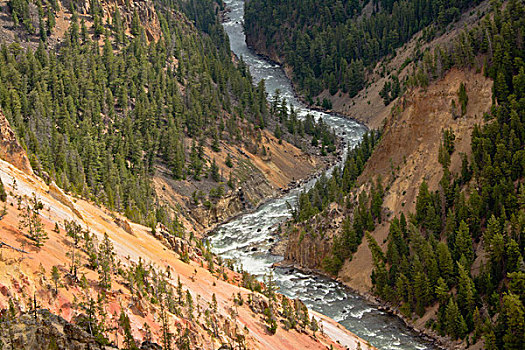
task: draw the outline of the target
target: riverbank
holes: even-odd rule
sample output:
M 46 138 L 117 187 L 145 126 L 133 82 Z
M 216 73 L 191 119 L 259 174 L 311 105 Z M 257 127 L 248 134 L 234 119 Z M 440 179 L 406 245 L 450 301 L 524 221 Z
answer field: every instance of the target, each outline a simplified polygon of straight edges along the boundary
M 377 126 L 375 122 L 374 125 L 370 125 L 370 120 L 361 118 L 357 115 L 350 115 L 336 111 L 332 109 L 326 109 L 320 106 L 314 104 L 310 104 L 304 96 L 298 92 L 298 90 L 292 76 L 291 68 L 276 58 L 262 52 L 258 49 L 252 45 L 248 45 L 248 47 L 254 54 L 263 59 L 273 64 L 278 66 L 284 73 L 290 82 L 292 89 L 294 97 L 298 100 L 305 106 L 309 109 L 316 111 L 341 117 L 349 119 L 355 121 L 369 129 Z
M 354 293 L 359 295 L 376 308 L 400 319 L 409 328 L 425 341 L 440 349 L 449 349 L 460 348 L 459 342 L 453 342 L 446 337 L 442 337 L 430 329 L 418 326 L 415 322 L 401 313 L 397 307 L 379 299 L 368 292 L 360 291 L 352 287 L 350 283 L 340 278 L 337 279 L 321 270 L 315 269 L 310 269 L 297 265 L 290 261 L 283 260 L 283 261 L 273 265 L 276 267 L 285 267 L 292 268 L 307 273 L 318 274 L 337 281 L 342 284 Z M 310 105 L 304 96 L 298 93 L 296 86 L 292 78 L 291 69 L 275 57 L 262 52 L 256 47 L 249 45 L 249 48 L 255 52 L 260 57 L 280 67 L 290 81 L 295 97 L 309 108 L 314 110 L 338 115 L 355 120 L 369 127 L 370 119 L 360 119 L 359 117 L 351 116 L 340 113 L 335 113 L 331 110 L 327 110 L 315 105 Z M 274 243 L 271 249 L 272 254 L 283 256 L 286 249 L 286 237 L 282 237 L 279 233 L 276 233 Z
M 342 280 L 338 279 L 322 270 L 306 268 L 287 260 L 283 260 L 272 265 L 273 268 L 280 268 L 293 269 L 301 272 L 325 277 L 338 282 L 345 286 L 351 293 L 358 295 L 373 307 L 399 319 L 412 331 L 425 342 L 430 344 L 436 348 L 441 350 L 454 349 L 459 344 L 456 342 L 452 342 L 448 339 L 440 336 L 424 328 L 420 329 L 413 324 L 410 319 L 405 316 L 394 306 L 379 299 L 372 294 L 360 291 L 353 288 Z M 276 242 L 276 247 L 278 243 Z
M 256 212 L 257 210 L 271 201 L 281 198 L 292 191 L 301 187 L 309 182 L 318 178 L 340 162 L 343 156 L 343 151 L 339 148 L 335 157 L 322 168 L 312 173 L 305 178 L 300 179 L 290 182 L 288 186 L 277 190 L 277 194 L 266 198 L 259 203 L 255 207 L 243 210 L 231 217 L 219 223 L 215 224 L 204 232 L 203 237 L 205 239 L 209 236 L 220 226 L 228 223 L 248 214 Z
M 343 285 L 335 280 L 322 280 L 313 275 L 306 275 L 298 273 L 284 273 L 279 269 L 273 270 L 275 281 L 282 294 L 305 301 L 310 309 L 317 310 L 342 324 L 355 330 L 355 334 L 371 339 L 381 349 L 395 349 L 401 347 L 405 349 L 413 349 L 432 348 L 421 343 L 418 337 L 412 335 L 402 323 L 375 308 L 370 308 L 358 294 L 343 290 Z M 226 259 L 234 259 L 248 272 L 261 278 L 271 271 L 270 266 L 275 262 L 282 259 L 282 255 L 276 256 L 269 252 L 270 245 L 276 241 L 272 232 L 289 217 L 290 203 L 293 207 L 297 201 L 299 191 L 284 190 L 263 205 L 259 205 L 257 210 L 250 210 L 250 214 L 240 216 L 213 230 L 214 234 L 209 236 L 214 252 Z M 327 115 L 319 108 L 309 109 L 288 78 L 289 72 L 284 73 L 280 66 L 269 63 L 253 53 L 246 45 L 245 38 L 241 25 L 243 14 L 243 1 L 229 0 L 225 2 L 229 11 L 224 27 L 230 39 L 231 48 L 237 57 L 241 57 L 250 70 L 255 82 L 264 79 L 269 95 L 278 90 L 301 115 L 310 112 L 320 116 L 347 142 L 341 151 L 358 143 L 366 128 L 354 118 L 337 114 Z M 299 184 L 303 186 L 307 180 L 302 183 L 292 185 L 295 190 Z

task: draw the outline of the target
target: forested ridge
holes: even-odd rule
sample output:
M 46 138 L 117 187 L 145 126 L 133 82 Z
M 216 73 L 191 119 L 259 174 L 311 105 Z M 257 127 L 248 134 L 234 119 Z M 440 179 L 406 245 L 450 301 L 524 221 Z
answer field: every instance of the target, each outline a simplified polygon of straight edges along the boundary
M 450 129 L 443 129 L 439 157 L 443 175 L 437 191 L 432 192 L 424 180 L 417 196 L 415 212 L 392 219 L 385 252 L 369 233 L 381 218 L 381 211 L 374 210 L 375 203 L 381 203 L 379 187 L 374 179 L 371 192 L 351 206 L 345 217 L 340 233 L 334 238 L 332 253 L 325 258 L 324 270 L 336 275 L 342 265 L 341 259 L 351 258 L 357 237 L 362 236 L 362 211 L 358 208 L 365 206 L 365 231 L 375 267 L 372 275 L 373 293 L 397 307 L 407 318 L 416 319 L 426 314 L 432 306 L 437 307 L 437 313 L 427 321 L 425 326 L 451 338 L 463 340 L 467 345 L 483 340 L 485 349 L 523 349 L 525 329 L 525 266 L 523 258 L 525 254 L 525 150 L 525 51 L 523 46 L 525 29 L 525 4 L 519 0 L 514 0 L 503 4 L 494 1 L 490 12 L 475 26 L 468 28 L 453 42 L 426 53 L 409 81 L 411 85 L 426 86 L 453 67 L 471 67 L 483 61 L 483 73 L 493 80 L 493 107 L 484 117 L 484 125 L 477 125 L 472 132 L 470 156 L 462 155 L 462 166 L 458 174 L 450 171 L 451 156 L 455 151 L 455 135 Z M 301 197 L 300 210 L 295 217 L 301 223 L 309 218 L 310 206 L 305 199 L 320 197 L 315 202 L 333 200 L 328 193 L 314 189 Z M 451 104 L 453 118 L 460 118 L 469 104 L 463 82 L 458 91 L 459 105 Z
M 484 74 L 494 80 L 493 97 L 495 103 L 483 126 L 477 126 L 472 133 L 470 160 L 464 159 L 461 174 L 453 174 L 449 171 L 450 156 L 454 151 L 454 134 L 444 133 L 439 159 L 443 167 L 443 177 L 438 191 L 431 194 L 425 181 L 421 186 L 416 204 L 416 213 L 407 220 L 403 218 L 392 221 L 386 255 L 374 254 L 376 267 L 373 278 L 376 293 L 383 298 L 399 305 L 405 314 L 423 315 L 425 307 L 438 303 L 438 316 L 426 325 L 453 338 L 467 339 L 467 343 L 483 339 L 486 349 L 522 349 L 525 331 L 524 308 L 525 296 L 524 243 L 525 221 L 525 132 L 525 52 L 523 45 L 525 7 L 523 1 L 509 1 L 502 10 L 497 2 L 493 6 L 493 13 L 466 34 L 473 44 L 471 53 L 485 56 Z M 484 255 L 479 273 L 471 275 L 471 266 Z
M 412 38 L 415 33 L 425 29 L 425 39 L 429 39 L 446 29 L 448 24 L 458 19 L 462 12 L 481 1 L 453 1 L 413 0 L 394 1 L 390 0 L 359 1 L 351 0 L 298 1 L 286 0 L 252 0 L 245 3 L 245 27 L 249 41 L 259 44 L 280 57 L 293 69 L 293 79 L 299 89 L 311 102 L 322 90 L 328 89 L 333 96 L 339 90 L 353 97 L 366 85 L 365 68 L 371 68 L 380 59 L 390 54 Z M 362 14 L 362 10 L 368 5 L 372 8 L 370 15 Z
M 227 38 L 217 17 L 223 2 L 211 0 L 156 1 L 154 8 L 162 34 L 158 39 L 143 22 L 143 14 L 155 19 L 137 0 L 129 20 L 128 1 L 115 5 L 91 0 L 87 14 L 84 1 L 53 3 L 28 0 L 10 0 L 9 7 L 13 28 L 24 42 L 0 42 L 0 113 L 2 132 L 17 133 L 3 152 L 16 145 L 27 163 L 25 149 L 34 171 L 18 172 L 2 161 L 0 171 L 0 242 L 1 288 L 7 292 L 0 295 L 0 347 L 37 349 L 104 348 L 142 349 L 263 348 L 288 348 L 334 345 L 302 302 L 279 295 L 270 273 L 265 285 L 245 271 L 234 272 L 234 262 L 213 255 L 210 244 L 192 234 L 201 233 L 160 205 L 162 194 L 155 194 L 155 172 L 181 183 L 193 183 L 198 190 L 186 198 L 192 209 L 211 208 L 210 201 L 225 195 L 225 185 L 240 192 L 232 178 L 241 164 L 254 173 L 260 171 L 249 159 L 266 162 L 266 144 L 289 141 L 311 153 L 305 154 L 288 144 L 280 148 L 285 162 L 293 164 L 308 168 L 313 151 L 325 155 L 335 152 L 338 141 L 333 131 L 321 120 L 315 121 L 311 114 L 304 119 L 277 93 L 268 104 L 263 80 L 255 87 L 246 64 L 232 56 Z M 60 14 L 69 27 L 57 41 L 53 21 Z M 221 152 L 227 168 L 231 168 L 228 184 L 214 157 Z M 206 201 L 202 190 L 212 181 L 213 186 Z M 237 150 L 245 159 L 231 159 L 230 150 Z M 147 226 L 130 224 L 119 213 Z M 38 31 L 32 24 L 37 17 L 42 26 Z M 51 185 L 52 180 L 67 193 Z M 39 8 L 36 17 L 29 9 Z M 178 187 L 161 190 L 176 192 Z M 189 237 L 183 232 L 193 228 Z
M 267 103 L 264 81 L 254 87 L 248 68 L 242 61 L 233 62 L 227 37 L 216 14 L 224 5 L 220 1 L 155 1 L 154 6 L 162 34 L 159 40 L 147 40 L 137 10 L 132 11 L 131 23 L 127 24 L 118 6 L 104 22 L 101 2 L 90 1 L 89 12 L 81 16 L 77 10 L 83 3 L 38 2 L 38 18 L 42 25 L 39 32 L 32 26 L 27 9 L 35 4 L 26 0 L 11 0 L 9 6 L 15 29 L 39 36 L 40 43 L 35 50 L 18 43 L 2 43 L 0 51 L 0 106 L 16 132 L 23 147 L 27 149 L 32 166 L 38 174 L 47 176 L 65 190 L 105 204 L 110 209 L 123 212 L 131 219 L 140 222 L 163 220 L 167 218 L 157 205 L 151 181 L 157 162 L 163 163 L 174 178 L 198 180 L 209 176 L 218 182 L 227 181 L 219 174 L 217 166 L 204 157 L 204 146 L 219 152 L 221 140 L 232 145 L 243 145 L 253 153 L 266 152 L 257 146 L 262 128 L 269 127 L 280 138 L 294 140 L 304 137 L 304 125 L 295 117 L 289 120 L 287 105 L 280 106 L 279 116 L 274 118 Z M 62 5 L 72 14 L 61 45 L 51 46 L 46 38 L 55 30 L 55 17 Z M 325 126 L 314 124 L 319 136 L 325 133 L 324 145 L 334 151 L 335 138 Z

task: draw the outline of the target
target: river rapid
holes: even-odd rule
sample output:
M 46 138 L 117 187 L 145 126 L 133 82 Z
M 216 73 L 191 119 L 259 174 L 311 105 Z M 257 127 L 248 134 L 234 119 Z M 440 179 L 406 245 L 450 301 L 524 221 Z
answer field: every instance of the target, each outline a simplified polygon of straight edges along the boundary
M 431 345 L 426 343 L 400 320 L 378 309 L 340 283 L 325 277 L 300 271 L 290 268 L 272 268 L 272 264 L 281 261 L 284 257 L 271 254 L 270 250 L 275 237 L 272 233 L 276 226 L 291 217 L 289 206 L 295 206 L 300 192 L 309 188 L 315 183 L 315 179 L 291 191 L 282 197 L 271 200 L 253 212 L 245 214 L 217 228 L 209 238 L 213 247 L 213 251 L 224 258 L 236 260 L 246 270 L 260 279 L 271 270 L 280 293 L 292 298 L 300 298 L 309 308 L 332 318 L 354 333 L 379 349 L 434 349 Z M 255 54 L 247 47 L 242 25 L 244 13 L 244 0 L 224 0 L 229 11 L 223 24 L 229 38 L 232 51 L 246 62 L 256 83 L 264 78 L 267 91 L 270 98 L 278 90 L 303 118 L 308 112 L 331 126 L 343 140 L 344 151 L 349 146 L 355 146 L 366 131 L 366 127 L 350 119 L 309 109 L 295 97 L 292 85 L 280 67 Z

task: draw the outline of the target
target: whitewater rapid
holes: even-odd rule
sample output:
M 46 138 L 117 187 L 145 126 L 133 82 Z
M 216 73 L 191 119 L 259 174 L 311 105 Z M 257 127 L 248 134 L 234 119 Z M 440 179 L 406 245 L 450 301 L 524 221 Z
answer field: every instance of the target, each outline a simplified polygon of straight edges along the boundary
M 302 272 L 289 268 L 272 268 L 273 264 L 282 260 L 282 256 L 273 255 L 270 251 L 275 237 L 272 233 L 278 225 L 291 217 L 289 206 L 295 206 L 300 192 L 311 187 L 315 183 L 314 179 L 280 198 L 274 199 L 266 203 L 253 212 L 246 214 L 218 227 L 210 237 L 214 252 L 225 258 L 234 259 L 247 271 L 261 279 L 263 275 L 272 270 L 279 292 L 291 298 L 299 298 L 311 309 L 329 316 L 360 337 L 368 341 L 379 349 L 395 350 L 400 349 L 433 349 L 397 318 L 379 310 L 338 282 L 325 277 Z M 270 98 L 277 91 L 293 106 L 301 117 L 309 113 L 318 118 L 322 118 L 343 140 L 343 147 L 354 146 L 359 142 L 366 131 L 366 127 L 350 119 L 309 109 L 296 98 L 290 82 L 280 67 L 255 54 L 247 47 L 242 25 L 244 13 L 244 0 L 224 0 L 229 11 L 223 24 L 229 38 L 232 51 L 247 64 L 256 84 L 263 78 Z

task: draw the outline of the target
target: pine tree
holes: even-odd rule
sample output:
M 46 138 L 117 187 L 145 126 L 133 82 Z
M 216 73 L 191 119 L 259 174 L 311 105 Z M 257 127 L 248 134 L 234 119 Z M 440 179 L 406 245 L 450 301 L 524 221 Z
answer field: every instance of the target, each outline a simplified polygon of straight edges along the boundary
M 45 43 L 46 42 L 48 37 L 48 33 L 45 24 L 44 26 L 44 21 L 42 16 L 40 16 L 39 19 L 39 32 L 40 40 Z
M 441 276 L 450 286 L 453 282 L 453 277 L 454 269 L 453 260 L 447 245 L 440 241 L 437 246 L 437 258 L 438 266 Z
M 218 165 L 217 166 L 216 162 L 214 158 L 210 167 L 211 178 L 216 182 L 219 182 L 221 178 Z
M 124 41 L 124 30 L 122 20 L 118 6 L 117 5 L 113 14 L 112 23 L 112 29 L 117 43 L 123 43 Z
M 449 288 L 446 283 L 444 279 L 441 277 L 439 277 L 435 289 L 435 294 L 437 298 L 437 299 L 441 305 L 445 305 L 449 298 Z
M 425 311 L 425 307 L 428 303 L 430 295 L 430 286 L 427 275 L 421 272 L 417 272 L 414 278 L 414 295 L 416 302 L 416 312 L 421 318 Z
M 503 311 L 505 326 L 505 332 L 503 336 L 504 348 L 510 350 L 515 350 L 522 349 L 525 339 L 525 309 L 518 296 L 511 293 L 505 293 L 503 297 Z
M 275 127 L 274 135 L 277 139 L 281 140 L 282 134 L 281 128 L 278 122 Z
M 47 15 L 46 27 L 48 36 L 49 35 L 51 35 L 56 24 L 55 13 L 51 8 L 48 8 Z
M 467 224 L 462 220 L 459 225 L 458 231 L 456 233 L 456 239 L 455 243 L 457 251 L 456 252 L 458 258 L 464 256 L 468 264 L 465 268 L 469 269 L 474 259 L 474 253 L 472 245 L 472 241 Z
M 264 287 L 265 285 L 264 293 L 269 299 L 274 300 L 275 300 L 276 296 L 276 291 L 278 288 L 275 283 L 273 272 L 271 269 L 264 277 Z
M 0 201 L 5 202 L 7 199 L 7 194 L 6 192 L 2 181 L 0 177 Z
M 111 289 L 111 278 L 114 261 L 114 257 L 115 253 L 113 251 L 113 245 L 106 232 L 103 240 L 99 246 L 99 263 L 98 267 L 99 277 L 99 283 L 101 287 L 105 290 Z
M 233 168 L 233 162 L 231 157 L 230 154 L 227 154 L 227 156 L 225 160 L 225 165 L 230 168 Z
M 71 249 L 67 254 L 71 258 L 70 272 L 75 279 L 77 278 L 77 270 L 80 263 L 80 255 L 78 251 L 79 247 L 79 243 L 82 236 L 82 227 L 77 223 L 73 221 L 65 221 L 64 224 L 67 236 L 73 239 L 73 243 Z
M 132 35 L 136 37 L 136 36 L 140 35 L 141 28 L 140 19 L 137 10 L 135 9 L 133 13 L 132 18 L 130 29 Z
M 97 247 L 95 240 L 95 236 L 91 234 L 88 230 L 84 231 L 83 248 L 86 253 L 88 256 L 88 267 L 94 270 L 98 268 L 99 264 L 98 250 Z
M 43 209 L 43 205 L 41 201 L 36 197 L 36 194 L 33 194 L 33 197 L 29 198 L 25 206 L 19 214 L 19 226 L 20 230 L 27 230 L 27 236 L 32 240 L 34 245 L 38 247 L 42 247 L 48 239 L 48 236 L 44 229 L 40 216 L 39 211 Z
M 462 265 L 458 262 L 458 288 L 457 295 L 458 305 L 463 314 L 473 313 L 472 312 L 475 306 L 475 296 L 476 292 L 475 287 L 470 275 Z
M 125 349 L 128 350 L 137 350 L 139 349 L 136 344 L 134 337 L 133 339 L 132 331 L 129 318 L 122 308 L 121 309 L 119 319 L 119 324 L 120 328 L 122 328 L 124 335 L 124 343 L 126 347 Z
M 458 306 L 452 297 L 449 302 L 446 308 L 445 313 L 446 330 L 449 335 L 454 339 L 461 338 L 466 334 L 467 330 L 467 326 L 465 321 L 462 315 L 459 310 Z
M 463 116 L 467 113 L 466 112 L 468 101 L 468 96 L 466 90 L 465 84 L 462 82 L 461 81 L 460 86 L 458 92 L 459 103 L 461 107 L 461 116 Z
M 59 294 L 58 293 L 58 288 L 60 281 L 60 273 L 57 266 L 55 264 L 52 269 L 52 274 L 51 276 L 54 283 L 55 289 L 55 295 Z

